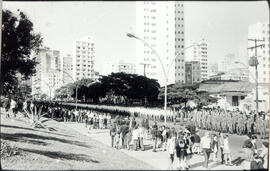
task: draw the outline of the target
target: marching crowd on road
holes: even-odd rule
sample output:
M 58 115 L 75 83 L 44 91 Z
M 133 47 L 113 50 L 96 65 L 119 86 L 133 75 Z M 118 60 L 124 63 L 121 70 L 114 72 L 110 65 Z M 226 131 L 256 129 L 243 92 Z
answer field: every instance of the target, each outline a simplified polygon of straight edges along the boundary
M 242 112 L 236 111 L 231 112 L 219 109 L 181 110 L 176 110 L 174 115 L 168 115 L 168 121 L 174 122 L 173 126 L 157 125 L 162 118 L 155 115 L 148 115 L 139 111 L 132 114 L 134 116 L 118 115 L 112 115 L 112 113 L 93 110 L 86 107 L 83 108 L 66 105 L 47 103 L 36 103 L 32 101 L 30 103 L 26 102 L 23 103 L 23 110 L 33 110 L 33 106 L 42 107 L 42 111 L 46 113 L 45 116 L 54 119 L 59 119 L 64 122 L 75 122 L 84 124 L 91 132 L 91 129 L 110 129 L 111 147 L 118 149 L 137 150 L 146 151 L 144 141 L 147 139 L 152 141 L 152 152 L 163 151 L 167 151 L 172 168 L 175 161 L 179 169 L 190 169 L 190 161 L 194 155 L 204 155 L 204 167 L 208 169 L 208 165 L 211 155 L 214 162 L 220 162 L 231 167 L 232 163 L 230 144 L 230 134 L 245 134 L 249 136 L 249 141 L 245 142 L 243 149 L 243 158 L 245 158 L 244 167 L 254 169 L 262 169 L 267 167 L 268 155 L 266 149 L 268 149 L 268 142 L 263 142 L 263 149 L 257 149 L 256 141 L 257 137 L 254 133 L 259 133 L 262 139 L 266 137 L 267 123 L 268 118 L 264 115 L 257 115 L 252 113 L 248 114 Z M 6 109 L 8 118 L 13 113 L 15 118 L 15 109 L 17 105 L 15 101 L 11 100 L 9 105 L 4 106 Z M 186 128 L 175 128 L 177 118 L 182 121 L 186 121 Z M 207 130 L 203 136 L 200 136 L 196 128 Z M 150 125 L 149 120 L 154 120 L 154 125 Z
M 158 126 L 156 121 L 154 125 L 150 126 L 149 125 L 148 119 L 143 119 L 140 124 L 133 116 L 129 121 L 129 117 L 123 118 L 119 117 L 112 123 L 113 125 L 110 130 L 111 142 L 112 147 L 117 149 L 138 150 L 144 151 L 144 139 L 150 138 L 152 141 L 152 148 L 153 152 L 162 151 L 167 151 L 171 163 L 170 168 L 173 169 L 173 163 L 176 162 L 177 168 L 181 170 L 185 169 L 190 169 L 190 161 L 194 155 L 204 155 L 204 166 L 207 170 L 209 167 L 208 163 L 211 155 L 214 162 L 219 162 L 228 166 L 232 166 L 231 150 L 230 145 L 230 135 L 219 132 L 220 133 L 212 133 L 206 131 L 204 136 L 200 136 L 193 125 L 182 129 L 176 129 L 174 126 L 170 127 L 162 125 Z M 266 149 L 268 149 L 268 143 L 264 141 L 262 149 L 257 149 L 257 139 L 256 135 L 249 134 L 250 139 L 243 145 L 243 157 L 250 156 L 243 163 L 243 167 L 249 169 L 260 169 L 267 168 L 267 161 L 268 161 Z
M 198 128 L 203 129 L 220 132 L 234 134 L 232 133 L 236 133 L 239 135 L 248 134 L 252 134 L 256 133 L 260 134 L 260 135 L 262 139 L 266 138 L 267 129 L 268 125 L 268 115 L 256 115 L 252 112 L 248 114 L 243 112 L 235 111 L 228 111 L 219 109 L 215 109 L 207 110 L 204 109 L 200 110 L 194 110 L 188 113 L 187 118 L 188 116 L 187 120 Z

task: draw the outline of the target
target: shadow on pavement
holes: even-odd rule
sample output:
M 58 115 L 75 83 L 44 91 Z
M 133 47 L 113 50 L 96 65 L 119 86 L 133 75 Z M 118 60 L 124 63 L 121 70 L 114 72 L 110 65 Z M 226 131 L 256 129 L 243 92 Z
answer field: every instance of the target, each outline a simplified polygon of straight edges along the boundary
M 19 148 L 24 151 L 41 155 L 55 159 L 63 159 L 67 160 L 84 161 L 86 162 L 101 163 L 98 161 L 90 158 L 90 156 L 83 154 L 66 153 L 58 151 L 45 151 L 33 149 L 29 149 Z
M 237 166 L 238 166 L 246 159 L 242 159 L 241 157 L 240 157 L 236 158 L 236 159 L 232 161 L 232 165 L 233 164 Z
M 32 131 L 36 131 L 40 132 L 53 134 L 67 137 L 73 137 L 73 136 L 62 134 L 50 132 L 38 130 L 32 128 L 28 128 L 16 126 L 6 125 L 1 124 L 0 127 L 12 128 L 19 129 L 23 129 Z
M 144 151 L 152 150 L 153 148 L 153 146 L 149 144 L 148 145 L 144 145 Z
M 44 140 L 48 140 L 57 141 L 63 143 L 69 144 L 71 145 L 75 145 L 87 148 L 91 148 L 91 146 L 90 146 L 78 141 L 75 141 L 63 139 L 48 136 L 44 136 L 28 133 L 17 133 L 13 134 L 1 133 L 1 139 L 3 136 L 3 139 L 14 141 L 18 141 L 25 140 L 25 138 L 28 138 Z M 35 141 L 33 140 L 29 140 L 27 139 L 26 142 L 27 143 L 29 141 Z M 47 145 L 47 144 L 48 143 L 44 144 Z M 40 140 L 39 142 L 41 142 Z M 45 143 L 44 141 L 43 143 Z
M 49 119 L 45 119 L 40 122 L 43 123 L 49 121 Z
M 36 145 L 40 145 L 44 146 L 48 145 L 48 143 L 41 141 L 28 139 L 23 137 L 17 137 L 12 135 L 14 134 L 11 134 L 1 133 L 1 139 L 6 140 L 8 140 L 17 142 L 28 143 Z
M 199 167 L 204 165 L 204 158 L 202 162 L 201 162 L 190 165 L 190 169 L 195 169 L 193 168 Z M 210 169 L 210 165 L 213 161 L 213 160 L 209 160 L 208 162 L 208 166 Z M 214 166 L 211 166 L 211 168 L 218 166 L 218 165 Z M 215 164 L 214 163 L 214 165 L 215 165 Z

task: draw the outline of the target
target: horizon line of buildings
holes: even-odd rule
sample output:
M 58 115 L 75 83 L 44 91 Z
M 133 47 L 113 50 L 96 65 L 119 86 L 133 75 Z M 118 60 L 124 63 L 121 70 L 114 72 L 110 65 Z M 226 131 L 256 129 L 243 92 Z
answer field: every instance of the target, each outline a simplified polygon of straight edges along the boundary
M 138 1 L 136 4 L 136 35 L 146 41 L 159 55 L 166 71 L 170 68 L 170 73 L 168 73 L 168 80 L 167 84 L 178 83 L 195 83 L 210 79 L 215 80 L 220 80 L 224 79 L 233 80 L 240 80 L 254 82 L 255 71 L 253 67 L 242 65 L 234 54 L 227 54 L 219 64 L 210 64 L 208 60 L 208 45 L 206 37 L 197 42 L 201 46 L 194 46 L 186 52 L 184 48 L 187 48 L 185 34 L 185 16 L 184 3 L 179 1 L 166 1 L 162 2 L 148 1 Z M 39 63 L 36 74 L 32 79 L 32 94 L 44 93 L 53 97 L 54 93 L 51 89 L 55 89 L 72 82 L 85 78 L 96 79 L 101 75 L 94 70 L 95 62 L 95 44 L 92 36 L 86 36 L 73 42 L 72 47 L 72 54 L 63 54 L 56 50 L 52 50 L 43 47 L 39 53 L 34 55 Z M 165 81 L 160 61 L 152 50 L 140 41 L 136 41 L 136 59 L 134 63 L 123 61 L 107 61 L 104 65 L 103 76 L 115 72 L 122 72 L 142 75 L 159 81 L 160 85 L 164 85 Z M 264 38 L 265 47 L 258 50 L 258 63 L 259 82 L 264 83 L 269 83 L 269 23 L 258 23 L 251 25 L 248 29 L 248 38 Z M 247 56 L 246 63 L 248 63 L 249 58 L 254 55 L 254 51 L 249 51 Z M 252 46 L 249 41 L 249 46 Z

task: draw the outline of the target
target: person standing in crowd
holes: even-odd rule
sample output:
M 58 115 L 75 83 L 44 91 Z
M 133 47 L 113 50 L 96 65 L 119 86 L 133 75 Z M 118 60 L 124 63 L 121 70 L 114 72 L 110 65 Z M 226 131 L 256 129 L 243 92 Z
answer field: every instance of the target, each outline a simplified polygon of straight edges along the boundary
M 201 154 L 200 141 L 201 141 L 200 137 L 197 133 L 197 132 L 193 135 L 194 138 L 194 142 L 192 152 L 193 150 L 194 154 Z
M 10 103 L 10 107 L 9 111 L 10 115 L 14 115 L 12 116 L 16 117 L 16 114 L 15 109 L 17 104 L 16 101 L 11 98 Z
M 68 110 L 67 109 L 63 109 L 63 118 L 64 122 L 68 122 L 67 121 Z
M 263 142 L 262 144 L 262 148 L 258 150 L 259 152 L 259 157 L 262 159 L 263 163 L 263 169 L 267 169 L 268 167 L 267 168 L 268 162 L 268 151 L 269 143 L 267 142 Z
M 133 150 L 136 151 L 137 151 L 138 142 L 139 136 L 139 134 L 138 125 L 136 125 L 133 130 L 132 133 L 133 146 Z
M 114 143 L 115 139 L 114 140 L 116 133 L 116 124 L 112 124 L 110 130 L 111 142 L 111 146 L 114 147 Z
M 257 136 L 253 135 L 252 137 L 251 135 L 251 140 L 253 153 L 257 153 Z
M 23 111 L 25 112 L 24 116 L 27 117 L 29 117 L 28 105 L 28 101 L 26 99 L 23 104 Z
M 227 135 L 229 134 L 225 135 L 224 142 L 224 149 L 223 154 L 224 152 L 225 165 L 230 166 L 232 166 L 231 161 L 231 153 L 229 141 L 229 135 Z
M 130 147 L 132 143 L 132 132 L 129 128 L 129 130 L 126 136 L 127 141 L 126 145 L 127 143 L 127 150 L 130 150 Z
M 153 148 L 153 152 L 156 152 L 157 147 L 158 133 L 159 135 L 158 130 L 159 132 L 158 128 L 157 123 L 156 121 L 155 123 L 152 127 L 151 134 L 152 134 Z
M 187 146 L 184 138 L 182 132 L 178 135 L 178 136 L 176 148 L 176 155 L 178 159 L 178 169 L 183 170 L 181 169 L 185 170 L 186 169 L 186 165 L 185 161 L 186 153 Z
M 175 154 L 176 140 L 176 135 L 175 133 L 171 133 L 169 136 L 169 138 L 167 144 L 167 151 L 169 155 L 170 160 L 170 164 L 169 169 L 173 170 L 173 166 Z
M 116 133 L 114 138 L 115 142 L 114 143 L 114 147 L 117 149 L 119 149 L 120 135 L 120 128 L 117 124 L 116 127 Z
M 167 135 L 167 129 L 165 125 L 163 126 L 162 127 L 161 134 L 163 143 L 162 146 L 164 152 L 166 149 Z
M 208 168 L 208 163 L 210 155 L 211 149 L 210 150 L 211 146 L 211 140 L 209 136 L 209 133 L 210 132 L 206 131 L 204 136 L 201 139 L 201 145 L 204 156 L 204 166 L 207 170 Z
M 79 115 L 78 117 L 79 113 L 78 109 L 75 109 L 73 113 L 74 113 L 75 118 L 75 122 L 78 122 L 78 119 Z
M 141 151 L 144 151 L 144 140 L 143 142 L 144 135 L 145 133 L 144 134 L 145 130 L 144 132 L 144 128 L 141 124 L 141 126 L 139 126 L 138 131 L 138 135 L 139 149 L 140 147 Z
M 252 141 L 252 135 L 248 135 L 249 139 L 245 140 L 242 148 L 240 152 L 241 155 L 242 153 L 242 157 L 241 158 L 245 160 L 241 163 L 241 165 L 243 170 L 250 170 L 251 166 L 251 162 L 253 158 L 254 152 L 253 148 L 254 149 L 253 145 L 251 141 Z
M 133 117 L 130 122 L 130 129 L 132 129 L 136 126 L 136 122 L 135 117 Z
M 213 161 L 216 162 L 218 161 L 218 148 L 219 150 L 218 145 L 218 139 L 216 134 L 214 134 L 213 137 L 212 147 L 213 149 Z
M 223 133 L 218 134 L 220 135 L 219 140 L 219 144 L 221 156 L 221 164 L 224 164 L 225 163 L 224 156 L 224 137 Z
M 104 121 L 104 129 L 107 129 L 107 114 L 104 114 L 103 123 Z
M 190 166 L 190 161 L 192 157 L 193 154 L 192 147 L 194 143 L 194 137 L 192 136 L 191 135 L 189 131 L 187 130 L 185 130 L 184 141 L 185 139 L 186 149 L 186 168 L 188 168 L 189 170 Z

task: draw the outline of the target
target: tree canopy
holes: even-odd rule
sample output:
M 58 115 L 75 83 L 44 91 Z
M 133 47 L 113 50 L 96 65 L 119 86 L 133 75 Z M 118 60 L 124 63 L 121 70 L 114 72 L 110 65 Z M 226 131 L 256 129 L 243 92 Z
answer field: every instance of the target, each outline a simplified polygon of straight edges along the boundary
M 57 90 L 58 97 L 63 97 L 67 90 L 64 89 L 72 88 L 72 97 L 75 97 L 76 85 L 78 86 L 78 99 L 86 101 L 90 99 L 95 103 L 98 103 L 100 98 L 103 98 L 111 95 L 115 97 L 119 97 L 123 98 L 126 103 L 129 103 L 130 101 L 137 100 L 144 102 L 146 98 L 150 102 L 156 101 L 158 96 L 160 86 L 156 80 L 147 78 L 147 77 L 134 74 L 118 73 L 113 73 L 107 76 L 102 76 L 99 80 L 95 81 L 90 79 L 86 79 L 80 80 L 75 83 L 71 84 L 68 86 L 64 86 Z
M 216 100 L 213 96 L 212 98 L 208 93 L 200 93 L 196 90 L 199 88 L 199 84 L 171 84 L 173 85 L 169 85 L 167 89 L 167 93 L 168 105 L 184 104 L 186 107 L 187 102 L 192 100 L 193 101 L 200 107 L 216 102 Z M 159 95 L 159 99 L 164 99 L 164 87 L 162 87 L 160 92 Z
M 33 24 L 23 12 L 18 11 L 19 15 L 15 14 L 8 10 L 2 10 L 2 43 L 1 48 L 2 51 L 1 56 L 1 72 L 3 83 L 2 89 L 4 94 L 8 94 L 14 92 L 18 85 L 18 80 L 15 74 L 22 74 L 23 78 L 27 79 L 36 72 L 35 67 L 37 63 L 34 58 L 32 60 L 30 56 L 32 52 L 37 52 L 38 48 L 42 45 L 42 39 L 40 34 L 34 33 L 33 28 Z

